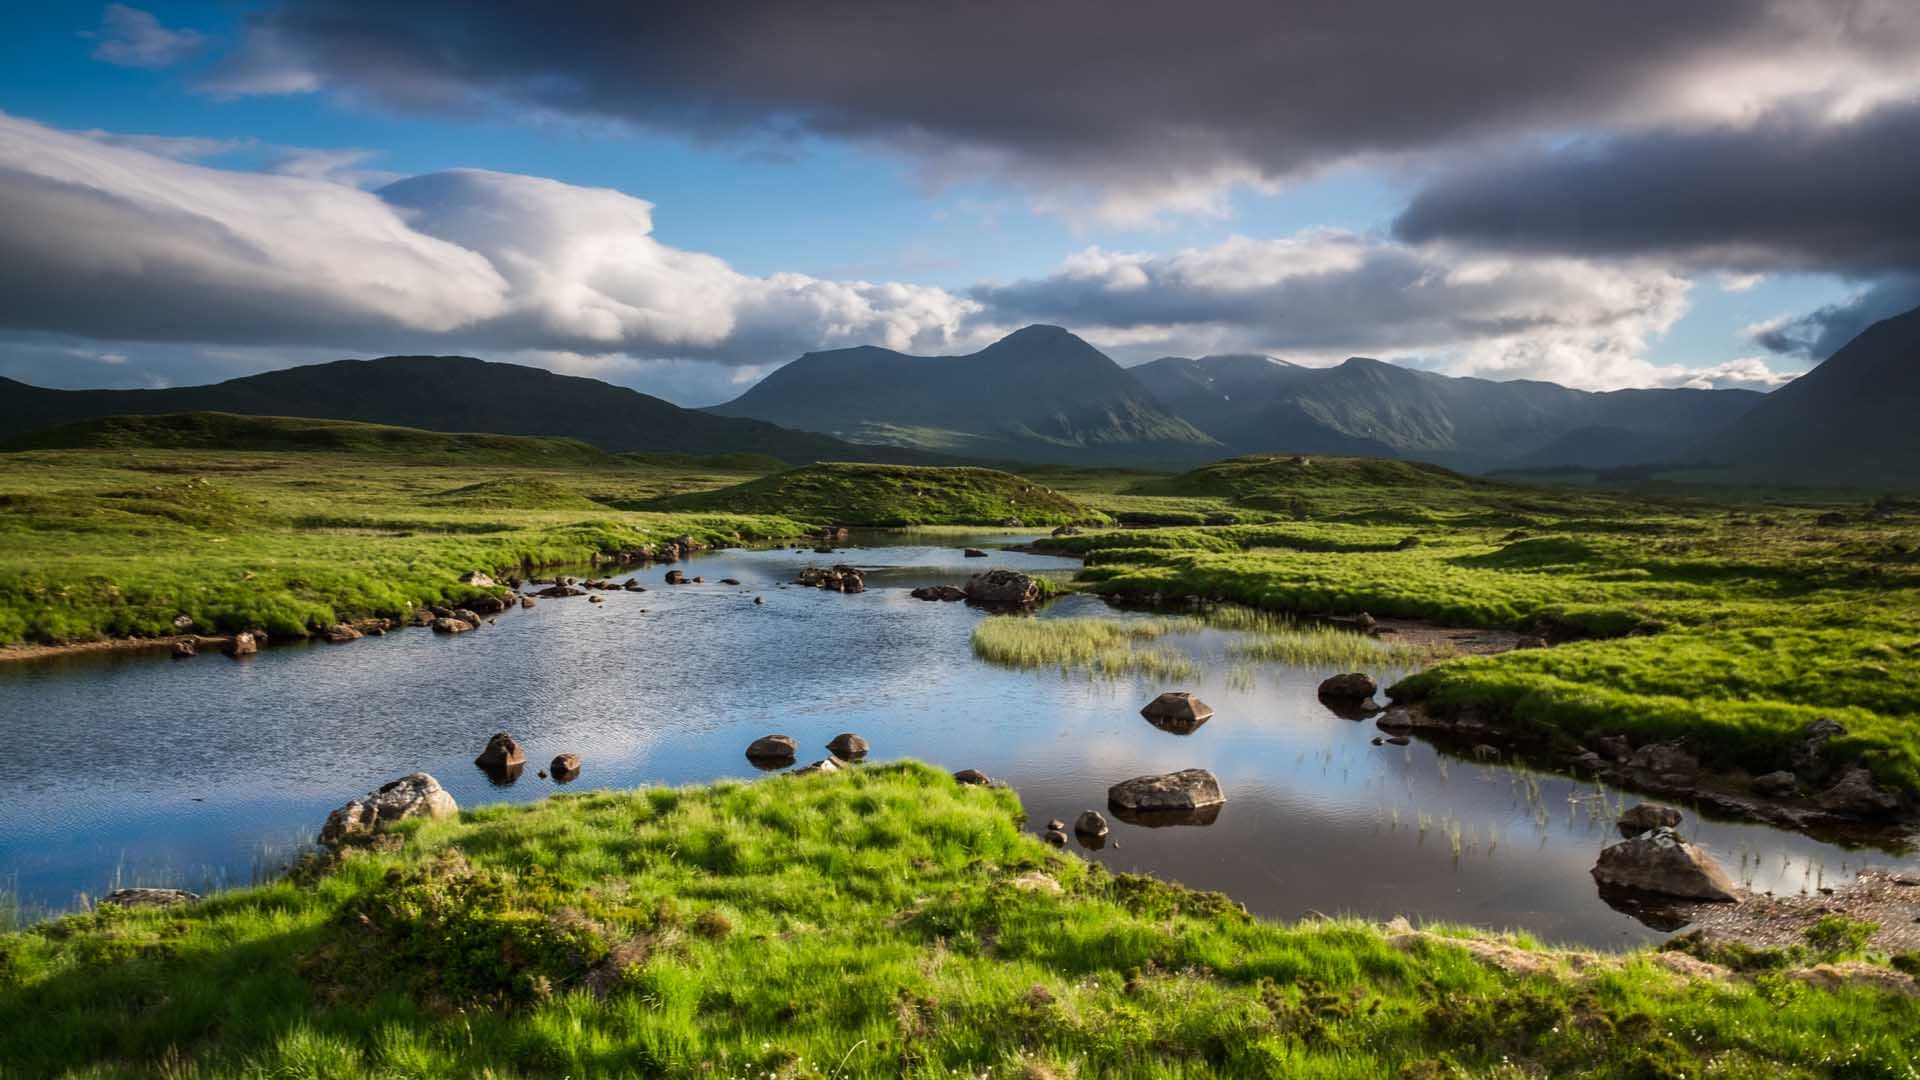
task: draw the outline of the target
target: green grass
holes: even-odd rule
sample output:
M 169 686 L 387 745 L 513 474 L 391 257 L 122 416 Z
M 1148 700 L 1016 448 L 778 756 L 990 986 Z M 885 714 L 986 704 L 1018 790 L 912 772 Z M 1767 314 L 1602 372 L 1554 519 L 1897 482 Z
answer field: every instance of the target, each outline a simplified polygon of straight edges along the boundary
M 1866 517 L 1866 504 L 1842 505 L 1848 524 L 1819 527 L 1814 518 L 1834 503 L 1705 503 L 1509 486 L 1459 477 L 1424 465 L 1240 458 L 1181 477 L 1138 480 L 1120 490 L 1154 490 L 1224 512 L 1244 503 L 1289 508 L 1290 520 L 1227 527 L 1105 531 L 1043 541 L 1041 547 L 1083 556 L 1082 586 L 1136 601 L 1201 596 L 1274 612 L 1400 616 L 1454 625 L 1535 631 L 1567 645 L 1441 662 L 1391 688 L 1396 699 L 1483 710 L 1572 739 L 1600 733 L 1694 740 L 1714 767 L 1762 772 L 1786 767 L 1800 728 L 1816 717 L 1836 718 L 1850 730 L 1832 752 L 1868 764 L 1881 781 L 1920 797 L 1920 515 L 1882 503 L 1889 516 Z
M 471 463 L 564 466 L 591 466 L 607 464 L 610 456 L 581 440 L 429 431 L 412 428 L 337 420 L 237 415 L 214 411 L 140 416 L 118 416 L 78 421 L 34 431 L 0 445 L 0 450 L 106 449 L 123 450 L 244 450 L 395 455 L 455 459 Z
M 1288 926 L 1249 918 L 1224 897 L 1101 869 L 1025 834 L 1010 791 L 964 787 L 928 767 L 904 763 L 821 776 L 560 796 L 529 806 L 497 806 L 405 830 L 398 849 L 358 851 L 336 867 L 175 910 L 99 911 L 0 936 L 0 1043 L 7 1077 L 953 1077 L 1897 1077 L 1909 1076 L 1920 1047 L 1920 1001 L 1862 987 L 1829 990 L 1800 985 L 1788 972 L 1698 980 L 1671 973 L 1648 951 L 1575 963 L 1531 941 L 1452 930 L 1403 937 L 1346 919 Z
M 474 569 L 500 577 L 530 566 L 586 563 L 596 556 L 648 548 L 685 533 L 710 546 L 799 535 L 807 526 L 779 515 L 632 512 L 614 504 L 650 499 L 666 491 L 739 482 L 741 472 L 681 470 L 595 454 L 594 464 L 552 467 L 522 458 L 493 463 L 450 458 L 444 454 L 123 449 L 0 453 L 0 643 L 59 643 L 172 634 L 176 615 L 189 615 L 201 633 L 260 627 L 275 636 L 299 636 L 341 620 L 401 616 L 413 605 L 462 600 L 475 594 L 457 578 Z
M 1191 659 L 1176 649 L 1144 647 L 1169 634 L 1198 631 L 1204 625 L 1199 620 L 1166 618 L 1131 620 L 1092 618 L 1037 619 L 1023 616 L 995 616 L 983 620 L 974 627 L 970 645 L 975 656 L 997 665 L 1021 669 L 1054 668 L 1110 677 L 1137 673 L 1175 679 L 1192 677 L 1198 669 Z
M 646 505 L 651 509 L 670 511 L 704 510 L 754 514 L 779 514 L 825 523 L 868 526 L 951 525 L 1000 525 L 1011 520 L 1030 527 L 1105 520 L 1103 515 L 1032 479 L 991 469 L 823 463 L 771 475 L 727 488 L 662 498 Z

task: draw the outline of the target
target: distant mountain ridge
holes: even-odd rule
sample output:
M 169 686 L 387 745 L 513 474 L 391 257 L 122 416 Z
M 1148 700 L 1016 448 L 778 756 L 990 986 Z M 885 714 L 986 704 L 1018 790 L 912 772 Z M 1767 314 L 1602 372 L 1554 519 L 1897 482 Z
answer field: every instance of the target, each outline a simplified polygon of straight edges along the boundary
M 1239 453 L 1292 452 L 1413 458 L 1474 472 L 1517 463 L 1611 465 L 1677 460 L 1757 405 L 1765 395 L 1745 390 L 1649 389 L 1589 392 L 1538 381 L 1500 381 L 1448 376 L 1358 357 L 1329 368 L 1310 368 L 1259 356 L 1225 355 L 1198 358 L 1166 357 L 1132 369 L 1138 380 L 1169 406 Z
M 0 441 L 53 425 L 105 416 L 205 412 L 347 420 L 441 431 L 575 438 L 611 452 L 758 453 L 801 464 L 822 459 L 937 463 L 940 459 L 894 448 L 857 446 L 819 433 L 788 430 L 766 422 L 715 416 L 597 380 L 558 374 L 543 369 L 455 356 L 394 356 L 371 360 L 346 360 L 288 368 L 201 386 L 139 390 L 55 390 L 0 378 Z
M 1764 401 L 1707 442 L 1702 455 L 1709 462 L 1727 466 L 1740 479 L 1798 483 L 1920 488 L 1920 432 L 1914 423 L 1920 416 L 1920 307 L 1873 324 L 1815 368 L 1765 397 Z
M 864 442 L 909 446 L 974 457 L 1085 464 L 1122 462 L 1170 467 L 1221 456 L 1223 448 L 1211 437 L 1165 407 L 1125 369 L 1080 338 L 1059 327 L 1035 325 L 1019 330 L 975 353 L 962 356 L 916 356 L 870 346 L 808 353 L 775 371 L 740 397 L 706 411 L 718 416 L 747 417 Z

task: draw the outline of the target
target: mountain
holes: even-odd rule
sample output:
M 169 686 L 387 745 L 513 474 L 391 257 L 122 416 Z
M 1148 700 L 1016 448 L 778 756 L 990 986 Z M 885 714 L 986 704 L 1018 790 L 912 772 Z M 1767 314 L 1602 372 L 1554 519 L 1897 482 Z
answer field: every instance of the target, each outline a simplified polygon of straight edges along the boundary
M 1260 356 L 1232 355 L 1191 358 L 1167 357 L 1132 369 L 1133 375 L 1159 399 L 1238 453 L 1278 452 L 1369 455 L 1418 459 L 1469 470 L 1485 470 L 1525 460 L 1530 464 L 1624 464 L 1686 456 L 1698 443 L 1753 408 L 1765 395 L 1739 390 L 1641 389 L 1594 393 L 1537 381 L 1496 381 L 1448 376 L 1357 357 L 1331 368 L 1309 368 Z M 1636 461 L 1611 461 L 1622 453 Z M 1540 455 L 1567 460 L 1536 461 Z
M 669 451 L 700 454 L 750 452 L 801 463 L 819 460 L 934 461 L 931 457 L 888 448 L 857 447 L 825 435 L 785 429 L 762 421 L 715 416 L 593 379 L 561 375 L 541 369 L 454 356 L 395 356 L 372 360 L 347 360 L 289 368 L 202 386 L 135 390 L 54 390 L 0 378 L 0 441 L 60 423 L 106 416 L 207 412 L 346 420 L 444 431 L 575 438 L 609 451 Z
M 809 353 L 777 370 L 737 399 L 706 411 L 719 416 L 754 418 L 786 426 L 830 433 L 855 441 L 914 447 L 973 457 L 1077 464 L 1110 463 L 1185 465 L 1222 456 L 1218 443 L 1157 401 L 1132 375 L 1094 347 L 1060 327 L 1030 325 L 971 355 L 922 357 L 870 346 Z
M 1916 433 L 1915 418 L 1920 416 L 1920 307 L 1873 324 L 1815 368 L 1781 388 L 1707 443 L 1702 457 L 1711 462 L 1732 466 L 1736 475 L 1756 479 L 1815 484 L 1920 487 L 1920 433 Z

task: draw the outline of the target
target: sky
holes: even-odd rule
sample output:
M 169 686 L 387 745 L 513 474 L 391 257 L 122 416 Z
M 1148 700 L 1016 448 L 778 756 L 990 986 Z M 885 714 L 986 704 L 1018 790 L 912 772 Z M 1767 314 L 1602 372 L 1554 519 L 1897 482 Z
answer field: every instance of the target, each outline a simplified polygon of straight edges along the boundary
M 1920 304 L 1920 12 L 1907 0 L 1700 0 L 1567 6 L 1515 0 L 1423 5 L 1355 0 L 1294 3 L 1033 2 L 666 5 L 438 0 L 376 5 L 336 0 L 16 4 L 0 15 L 0 376 L 58 387 L 187 385 L 346 356 L 454 352 L 596 376 L 693 406 L 725 401 L 804 351 L 870 344 L 923 354 L 967 353 L 1029 322 L 1063 324 L 1129 366 L 1166 355 L 1257 353 L 1314 365 L 1364 355 L 1453 374 L 1548 380 L 1589 389 L 1665 386 L 1775 388 L 1872 322 Z

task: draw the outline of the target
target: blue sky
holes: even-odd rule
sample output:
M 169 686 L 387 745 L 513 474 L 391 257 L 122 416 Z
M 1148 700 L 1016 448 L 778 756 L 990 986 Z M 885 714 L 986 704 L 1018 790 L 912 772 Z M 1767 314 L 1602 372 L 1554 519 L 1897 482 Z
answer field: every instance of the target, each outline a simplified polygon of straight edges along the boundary
M 1054 189 L 1024 178 L 1059 166 L 1024 162 L 966 172 L 887 133 L 847 138 L 816 130 L 789 137 L 630 122 L 598 107 L 569 111 L 488 94 L 485 103 L 450 109 L 397 107 L 379 88 L 331 82 L 304 93 L 232 93 L 217 88 L 276 4 L 150 3 L 129 10 L 171 35 L 191 30 L 202 38 L 177 61 L 141 66 L 101 58 L 102 44 L 125 32 L 103 4 L 22 5 L 0 16 L 0 113 L 46 130 L 231 141 L 192 157 L 188 167 L 219 172 L 281 171 L 296 151 L 365 151 L 345 180 L 370 189 L 396 178 L 471 168 L 615 190 L 651 203 L 651 239 L 675 251 L 711 256 L 758 283 L 789 274 L 829 282 L 898 282 L 940 290 L 956 307 L 906 327 L 882 310 L 869 323 L 812 335 L 805 323 L 735 344 L 710 333 L 616 334 L 600 346 L 589 334 L 434 330 L 416 336 L 470 351 L 596 373 L 693 404 L 717 400 L 805 347 L 873 342 L 962 352 L 1023 320 L 969 304 L 987 284 L 1019 298 L 1006 312 L 1114 311 L 1127 295 L 1118 273 L 1191 294 L 1198 274 L 1179 253 L 1202 252 L 1206 280 L 1219 280 L 1228 247 L 1273 242 L 1261 258 L 1351 261 L 1382 254 L 1412 263 L 1401 282 L 1429 280 L 1458 266 L 1491 267 L 1541 257 L 1447 248 L 1408 250 L 1393 239 L 1394 221 L 1450 148 L 1382 160 L 1348 154 L 1217 187 L 1199 212 L 1177 200 L 1133 216 L 1077 211 Z M 1730 386 L 1804 369 L 1813 358 L 1757 348 L 1750 329 L 1845 303 L 1874 279 L 1817 265 L 1716 270 L 1691 257 L 1664 270 L 1657 257 L 1594 262 L 1588 252 L 1567 252 L 1602 277 L 1594 317 L 1546 347 L 1477 339 L 1428 311 L 1391 334 L 1368 323 L 1369 303 L 1356 302 L 1350 335 L 1337 322 L 1292 336 L 1298 316 L 1245 325 L 1206 314 L 1143 325 L 1122 311 L 1070 326 L 1128 363 L 1164 353 L 1255 349 L 1316 363 L 1359 352 L 1441 370 L 1595 385 L 1711 383 L 1718 365 L 1747 361 Z M 148 334 L 136 327 L 109 334 L 28 314 L 0 327 L 0 374 L 56 385 L 175 383 L 387 345 L 374 329 L 234 335 Z M 1561 309 L 1580 272 L 1554 267 L 1514 288 Z M 1630 322 L 1622 309 L 1639 288 L 1663 314 Z M 57 358 L 88 352 L 130 359 L 89 366 Z M 1073 292 L 1090 281 L 1102 282 L 1103 304 Z M 1605 133 L 1599 127 L 1558 130 L 1557 141 Z M 1109 172 L 1068 184 L 1097 193 Z M 1498 319 L 1528 320 L 1501 297 Z M 1307 236 L 1338 232 L 1337 252 Z M 1068 270 L 1091 253 L 1099 271 Z M 396 333 L 391 348 L 415 345 L 412 333 Z M 1296 280 L 1286 267 L 1259 274 Z

